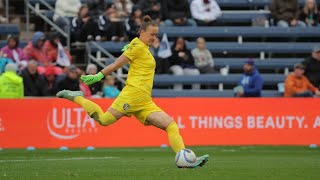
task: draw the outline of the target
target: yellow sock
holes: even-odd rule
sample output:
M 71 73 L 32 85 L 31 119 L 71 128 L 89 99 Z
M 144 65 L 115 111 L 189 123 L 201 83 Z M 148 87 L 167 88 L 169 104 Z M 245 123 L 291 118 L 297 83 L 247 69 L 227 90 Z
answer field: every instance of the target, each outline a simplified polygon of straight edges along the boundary
M 90 117 L 97 121 L 102 125 L 106 126 L 111 124 L 118 120 L 111 114 L 111 113 L 107 111 L 104 113 L 100 107 L 95 103 L 80 96 L 78 96 L 74 98 L 74 102 L 78 104 L 84 108 Z
M 171 147 L 175 153 L 178 153 L 180 150 L 185 149 L 184 143 L 182 139 L 182 138 L 179 133 L 179 129 L 178 125 L 174 122 L 173 122 L 167 127 L 166 131 L 168 135 L 168 137 Z

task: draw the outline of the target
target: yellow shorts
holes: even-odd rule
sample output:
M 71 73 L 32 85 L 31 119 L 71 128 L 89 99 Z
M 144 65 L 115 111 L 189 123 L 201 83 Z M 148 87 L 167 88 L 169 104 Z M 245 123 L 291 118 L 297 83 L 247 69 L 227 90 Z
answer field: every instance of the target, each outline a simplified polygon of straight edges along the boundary
M 142 124 L 147 125 L 151 125 L 146 122 L 146 118 L 153 112 L 162 112 L 163 110 L 156 105 L 152 100 L 151 96 L 147 93 L 143 91 L 138 88 L 128 85 L 126 85 L 120 93 L 119 95 L 114 101 L 111 106 L 114 109 L 128 116 L 134 115 Z

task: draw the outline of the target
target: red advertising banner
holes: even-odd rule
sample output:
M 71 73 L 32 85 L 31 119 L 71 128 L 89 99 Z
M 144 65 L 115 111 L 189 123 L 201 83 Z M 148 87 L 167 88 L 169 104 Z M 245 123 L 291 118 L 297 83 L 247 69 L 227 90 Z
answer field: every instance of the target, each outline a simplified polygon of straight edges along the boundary
M 320 99 L 291 99 L 287 98 L 267 99 L 244 99 L 232 98 L 228 99 L 218 98 L 161 98 L 153 100 L 174 119 L 179 125 L 181 134 L 186 145 L 299 145 L 320 144 L 320 113 L 319 109 Z M 133 117 L 121 119 L 113 125 L 105 127 L 97 124 L 89 117 L 81 107 L 66 100 L 54 98 L 50 99 L 0 100 L 0 148 L 24 148 L 28 146 L 33 146 L 37 148 L 54 148 L 63 146 L 72 147 L 85 147 L 89 146 L 100 147 L 128 147 L 159 146 L 163 144 L 168 144 L 166 133 L 154 127 L 146 127 Z M 106 111 L 113 99 L 92 99 Z

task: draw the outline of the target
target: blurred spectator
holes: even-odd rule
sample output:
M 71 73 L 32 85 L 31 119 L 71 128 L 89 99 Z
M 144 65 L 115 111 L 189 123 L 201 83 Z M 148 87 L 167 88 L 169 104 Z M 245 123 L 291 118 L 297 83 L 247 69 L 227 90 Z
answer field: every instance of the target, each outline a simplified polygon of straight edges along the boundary
M 7 23 L 8 21 L 7 17 L 5 17 L 1 14 L 3 14 L 4 4 L 3 0 L 0 0 L 0 24 L 3 23 Z
M 161 8 L 160 3 L 156 0 L 140 0 L 139 3 L 140 8 L 141 8 L 144 15 L 149 15 L 153 20 L 155 22 L 159 25 L 162 17 L 161 14 Z
M 125 29 L 124 24 L 120 19 L 117 14 L 116 9 L 113 7 L 111 7 L 107 9 L 104 14 L 99 16 L 98 21 L 98 22 L 100 33 L 105 39 L 110 40 L 117 41 L 121 41 L 125 40 Z
M 132 1 L 130 0 L 114 0 L 113 2 L 119 18 L 124 19 L 126 18 L 131 14 L 133 6 L 134 5 Z
M 210 73 L 214 73 L 215 71 L 213 67 L 214 67 L 214 62 L 212 56 L 210 52 L 206 47 L 206 42 L 204 38 L 200 37 L 197 40 L 197 47 L 191 51 L 192 54 L 195 62 L 195 66 L 199 69 L 200 73 L 206 74 Z
M 48 90 L 48 86 L 44 76 L 38 73 L 37 70 L 37 62 L 34 60 L 30 60 L 28 63 L 27 67 L 21 72 L 21 75 L 23 79 L 24 87 L 24 92 L 25 96 L 47 96 L 49 95 Z
M 105 0 L 84 0 L 83 3 L 88 5 L 90 14 L 88 14 L 92 17 L 98 17 L 99 15 L 104 13 L 106 7 Z
M 305 67 L 305 75 L 313 85 L 319 88 L 320 86 L 320 46 L 315 46 L 313 49 L 313 51 L 311 57 L 306 58 L 302 63 Z
M 77 67 L 73 65 L 72 65 L 68 67 L 68 71 L 66 75 L 60 80 L 59 81 L 57 85 L 57 91 L 65 90 L 78 91 L 80 90 L 79 83 L 79 77 L 80 77 L 77 71 Z
M 191 18 L 191 14 L 190 12 L 188 0 L 163 0 L 162 3 L 162 13 L 163 17 L 165 20 L 164 24 L 167 26 L 172 26 L 176 25 L 181 26 L 196 26 L 196 22 Z
M 193 57 L 190 51 L 190 50 L 187 49 L 185 40 L 181 37 L 179 37 L 174 43 L 172 47 L 171 46 L 172 51 L 172 55 L 169 59 L 171 64 L 170 69 L 173 73 L 175 75 L 198 75 L 200 74 L 199 70 L 195 67 Z M 175 84 L 174 87 L 175 90 L 182 90 L 183 87 L 182 84 Z M 200 84 L 192 84 L 192 89 L 200 89 Z
M 46 40 L 44 33 L 39 31 L 37 32 L 35 32 L 31 40 L 24 49 L 24 51 L 26 54 L 28 60 L 31 59 L 37 60 L 39 64 L 44 65 L 48 65 L 49 63 L 49 59 L 46 53 L 44 46 L 45 38 Z
M 32 39 L 24 49 L 24 51 L 28 59 L 28 60 L 32 59 L 37 61 L 39 66 L 38 65 L 38 70 L 40 74 L 41 74 L 45 73 L 46 67 L 52 65 L 54 65 L 51 59 L 49 58 L 44 45 L 45 41 L 45 36 L 43 32 L 37 32 L 33 35 Z M 62 69 L 59 67 L 55 67 L 55 70 L 57 74 L 61 74 L 62 73 Z
M 244 71 L 244 75 L 243 76 L 240 80 L 239 82 L 239 86 L 234 89 L 236 89 L 235 92 L 237 97 L 261 97 L 261 93 L 263 85 L 263 80 L 258 71 L 255 67 L 255 62 L 251 59 L 250 59 L 246 61 L 243 67 Z
M 215 0 L 193 0 L 191 3 L 190 8 L 192 16 L 196 21 L 198 26 L 211 26 L 215 25 L 217 17 L 218 18 L 222 14 L 221 10 L 219 6 Z
M 0 50 L 0 76 L 5 70 L 5 66 L 9 63 L 13 63 L 11 59 L 4 57 L 3 58 Z
M 8 63 L 5 68 L 5 72 L 0 76 L 0 98 L 22 98 L 24 97 L 24 93 L 23 80 L 20 76 L 16 74 L 17 70 L 17 65 L 16 65 L 12 63 Z
M 94 21 L 94 19 L 89 16 L 89 9 L 87 5 L 85 4 L 81 6 L 80 10 L 79 8 L 78 16 L 74 18 L 73 17 L 72 24 L 73 30 L 72 32 L 74 41 L 85 42 L 88 40 L 97 40 L 97 41 L 101 39 L 101 37 L 99 34 L 98 24 Z
M 271 6 L 271 12 L 272 16 L 276 22 L 278 27 L 285 27 L 296 26 L 305 27 L 306 25 L 301 21 L 299 21 L 299 7 L 298 0 L 273 0 Z
M 2 15 L 0 13 L 0 24 L 5 23 L 9 22 L 8 21 L 8 19 Z
M 10 58 L 14 63 L 18 65 L 19 69 L 22 69 L 27 66 L 27 57 L 23 50 L 20 48 L 19 47 L 19 37 L 17 36 L 9 35 L 7 41 L 7 45 L 2 48 L 1 51 L 3 56 L 6 57 Z
M 55 4 L 55 10 L 53 18 L 54 22 L 60 27 L 64 29 L 67 25 L 68 25 L 66 21 L 67 21 L 70 23 L 73 18 L 76 17 L 81 6 L 81 1 L 79 0 L 57 0 Z
M 95 83 L 89 86 L 91 91 L 92 95 L 98 95 L 102 96 L 102 82 L 97 82 L 99 83 Z M 87 68 L 86 69 L 86 74 L 89 75 L 94 75 L 98 73 L 98 69 L 96 65 L 94 64 L 88 64 Z
M 109 76 L 106 76 L 104 83 L 103 90 L 104 97 L 110 98 L 114 98 L 118 96 L 120 92 L 116 87 L 115 84 L 115 77 L 111 75 L 107 75 Z
M 57 74 L 56 74 L 54 66 L 48 66 L 44 75 L 45 77 L 46 83 L 47 81 L 48 91 L 48 95 L 53 96 L 55 95 L 57 91 L 56 89 L 57 87 L 55 85 L 56 80 L 57 76 Z
M 319 92 L 318 88 L 314 87 L 307 78 L 303 75 L 304 73 L 305 66 L 302 64 L 296 64 L 294 67 L 294 71 L 293 73 L 288 75 L 285 81 L 285 91 L 284 96 L 287 97 L 307 97 L 320 96 L 320 92 Z
M 158 56 L 158 52 L 161 44 L 159 38 L 156 38 L 153 43 L 152 43 L 150 47 L 150 51 L 155 59 L 156 61 L 156 68 L 155 73 L 158 74 L 169 74 L 170 70 L 169 71 L 170 64 L 169 60 L 166 58 L 161 58 Z
M 48 39 L 45 43 L 44 45 L 46 53 L 50 62 L 55 63 L 60 66 L 63 67 L 71 65 L 72 57 L 67 49 L 63 48 L 63 47 L 60 41 L 59 34 L 55 32 L 51 34 Z M 68 61 L 69 62 L 64 62 L 64 61 Z M 65 57 L 64 59 L 62 58 Z
M 139 6 L 133 6 L 132 11 L 132 12 L 129 18 L 126 19 L 125 24 L 128 37 L 130 41 L 136 37 L 138 37 L 139 33 L 140 25 L 142 24 L 141 20 L 142 14 L 142 12 Z
M 302 21 L 308 26 L 317 26 L 319 23 L 319 10 L 318 12 L 317 2 L 314 0 L 306 0 L 305 5 L 301 12 L 300 17 L 301 21 Z
M 89 85 L 85 84 L 84 82 L 79 79 L 79 90 L 83 92 L 85 98 L 86 97 L 90 97 L 92 96 L 92 92 L 91 91 Z M 86 75 L 86 73 L 82 70 L 78 68 L 77 67 L 77 72 L 80 76 L 82 75 Z M 96 82 L 95 84 L 97 84 Z

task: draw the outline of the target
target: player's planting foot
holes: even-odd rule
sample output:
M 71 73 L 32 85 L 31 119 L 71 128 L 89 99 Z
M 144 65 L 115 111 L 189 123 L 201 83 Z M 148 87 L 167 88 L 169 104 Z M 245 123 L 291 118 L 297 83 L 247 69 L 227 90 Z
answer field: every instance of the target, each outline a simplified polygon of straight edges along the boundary
M 186 168 L 195 168 L 202 167 L 204 164 L 205 166 L 205 164 L 209 159 L 209 155 L 207 154 L 196 158 L 196 162 L 191 166 Z
M 80 96 L 84 97 L 83 96 L 83 92 L 81 91 L 75 91 L 65 90 L 61 90 L 63 91 L 59 91 L 56 95 L 57 97 L 62 98 L 69 99 L 67 100 L 73 101 L 75 97 Z

